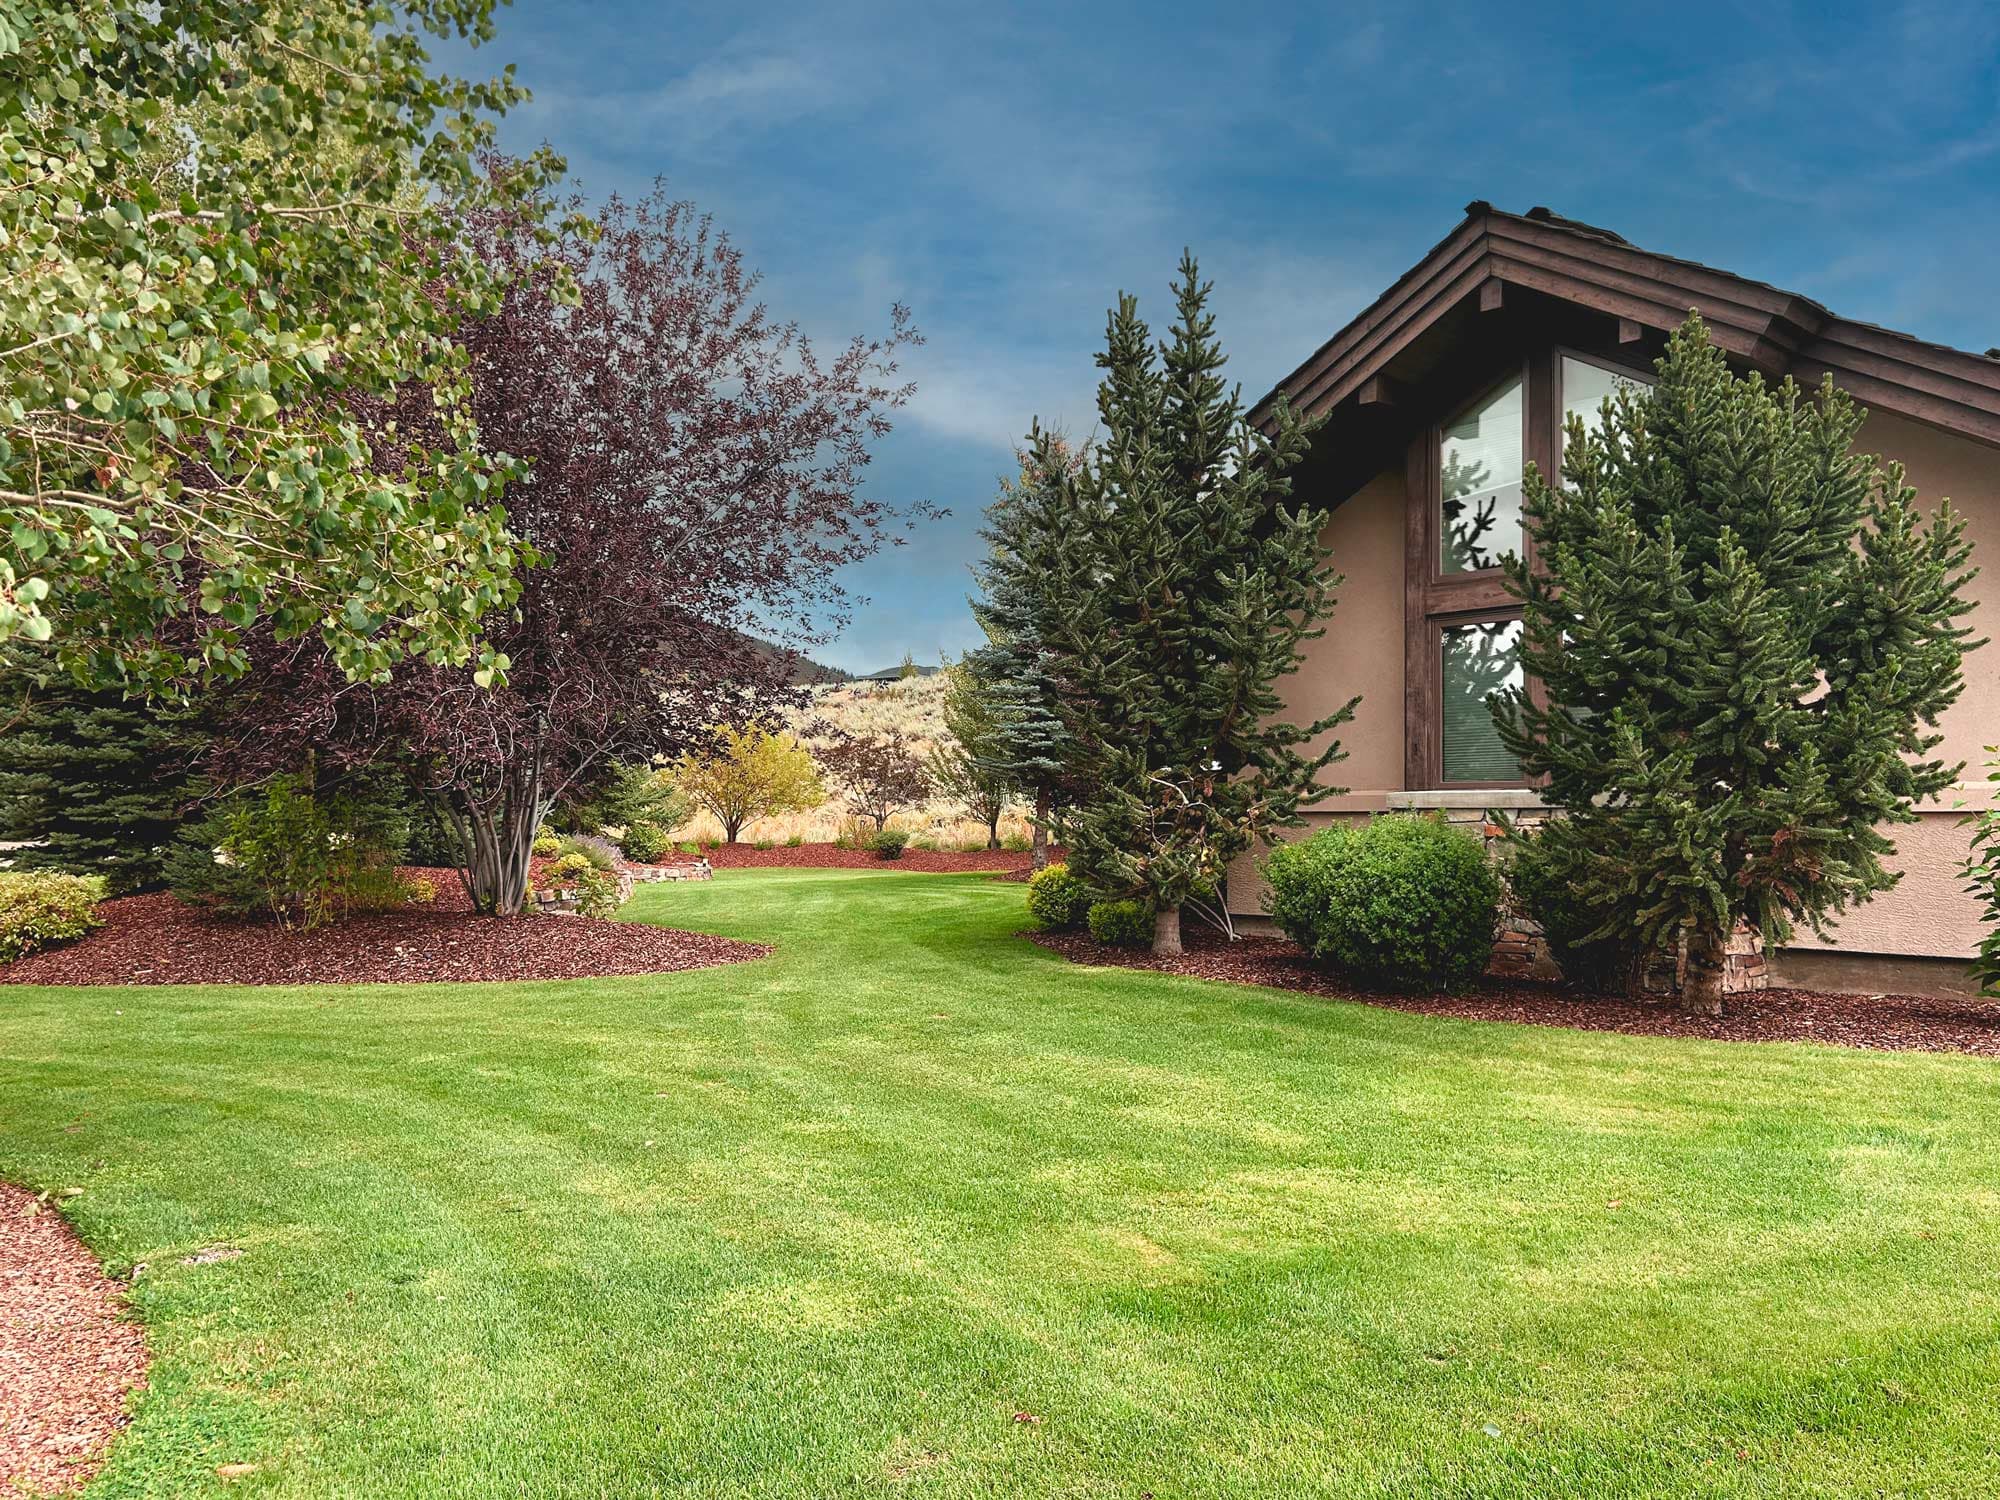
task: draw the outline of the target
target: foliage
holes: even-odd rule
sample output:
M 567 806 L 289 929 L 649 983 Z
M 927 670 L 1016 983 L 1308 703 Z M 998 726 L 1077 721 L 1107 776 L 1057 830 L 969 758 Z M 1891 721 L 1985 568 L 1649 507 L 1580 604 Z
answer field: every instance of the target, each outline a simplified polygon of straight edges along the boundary
M 1076 457 L 1064 442 L 1051 434 L 1023 464 L 1019 482 L 1006 484 L 987 510 L 981 534 L 988 551 L 977 571 L 980 594 L 971 607 L 988 641 L 965 660 L 991 704 L 992 724 L 975 756 L 980 767 L 1033 799 L 1036 811 L 1032 844 L 1038 865 L 1044 860 L 1054 809 L 1077 793 L 1071 778 L 1081 756 L 1062 712 L 1063 683 L 1059 661 L 1050 645 L 1065 603 L 1045 584 L 1069 535 L 1062 477 L 1076 468 Z
M 1451 827 L 1441 817 L 1389 815 L 1355 825 L 1335 825 L 1303 841 L 1275 846 L 1264 866 L 1271 888 L 1267 906 L 1278 927 L 1314 959 L 1330 963 L 1361 981 L 1405 989 L 1459 989 L 1477 979 L 1490 962 L 1498 916 L 1500 881 L 1479 834 Z
M 1822 935 L 1835 915 L 1894 884 L 1884 826 L 1914 820 L 1914 804 L 1951 786 L 1959 768 L 1934 759 L 1937 717 L 1961 692 L 1969 549 L 1962 520 L 1945 502 L 1926 520 L 1900 468 L 1851 451 L 1865 414 L 1828 381 L 1815 400 L 1789 381 L 1773 392 L 1758 374 L 1735 377 L 1696 316 L 1672 334 L 1654 388 L 1625 389 L 1605 402 L 1597 433 L 1571 418 L 1559 486 L 1528 473 L 1523 510 L 1540 567 L 1507 564 L 1507 585 L 1524 605 L 1523 667 L 1547 686 L 1546 705 L 1513 687 L 1495 701 L 1503 741 L 1562 813 L 1538 835 L 1597 919 L 1595 933 L 1681 955 L 1685 1007 L 1719 1012 L 1726 940 L 1740 920 L 1779 946 L 1800 922 Z
M 965 661 L 945 666 L 946 692 L 943 711 L 949 737 L 933 746 L 927 761 L 927 778 L 932 788 L 962 805 L 973 818 L 987 825 L 987 848 L 1000 847 L 998 828 L 1013 782 L 1001 765 L 1004 755 L 1000 740 L 1003 705 L 992 683 L 978 676 Z
M 259 619 L 280 639 L 316 635 L 344 676 L 370 678 L 406 658 L 464 664 L 479 647 L 480 618 L 512 597 L 512 548 L 495 500 L 515 463 L 484 448 L 468 407 L 457 322 L 489 305 L 498 275 L 454 229 L 444 204 L 509 215 L 529 245 L 544 237 L 535 195 L 561 164 L 546 154 L 495 176 L 474 169 L 496 114 L 526 96 L 510 79 L 471 84 L 429 71 L 425 35 L 488 38 L 492 0 L 74 0 L 16 0 L 0 9 L 0 155 L 12 168 L 0 213 L 0 477 L 12 528 L 0 539 L 0 636 L 51 641 L 66 667 L 143 686 L 244 670 L 244 630 Z M 388 452 L 356 400 L 406 381 L 425 394 L 427 435 Z M 506 662 L 479 650 L 482 680 Z
M 600 867 L 585 853 L 579 851 L 561 854 L 549 867 L 549 876 L 559 884 L 569 884 L 581 875 L 597 871 Z
M 2000 995 L 2000 807 L 1989 806 L 1971 819 L 1970 851 L 1961 871 L 1967 893 L 1980 900 L 1982 921 L 1987 934 L 1980 942 L 1978 954 L 1971 964 L 1971 975 L 1980 985 L 1982 994 Z M 2000 783 L 2000 760 L 1990 760 L 1987 781 Z M 1988 756 L 2000 755 L 2000 747 L 1988 746 Z
M 619 868 L 621 855 L 618 847 L 600 836 L 585 834 L 561 835 L 558 840 L 559 860 L 581 858 L 593 868 L 602 871 L 614 871 Z
M 1059 693 L 1058 710 L 1075 744 L 1081 802 L 1067 824 L 1071 864 L 1098 889 L 1141 891 L 1161 912 L 1156 950 L 1178 952 L 1180 907 L 1217 886 L 1229 861 L 1336 790 L 1319 776 L 1341 753 L 1330 732 L 1352 716 L 1352 703 L 1306 726 L 1286 720 L 1277 682 L 1301 663 L 1300 642 L 1323 633 L 1337 577 L 1321 542 L 1327 511 L 1291 500 L 1288 473 L 1307 454 L 1307 432 L 1281 402 L 1272 414 L 1270 435 L 1247 421 L 1239 391 L 1224 385 L 1208 294 L 1191 256 L 1183 256 L 1177 285 L 1178 318 L 1156 349 L 1130 295 L 1110 314 L 1098 404 L 1101 439 L 1072 468 L 1049 433 L 1035 431 L 1030 464 L 1056 487 L 1039 569 L 1031 584 L 1047 601 L 1042 640 Z
M 901 858 L 910 840 L 909 834 L 904 830 L 886 827 L 877 831 L 870 837 L 868 847 L 884 860 L 896 860 Z
M 819 743 L 816 756 L 827 777 L 848 806 L 859 817 L 870 819 L 879 833 L 893 814 L 928 797 L 932 788 L 924 764 L 900 732 L 858 735 L 835 731 Z
M 1095 901 L 1088 906 L 1086 919 L 1089 932 L 1095 940 L 1112 946 L 1138 947 L 1150 944 L 1155 932 L 1155 909 L 1147 902 L 1134 898 Z
M 379 804 L 343 794 L 320 795 L 302 778 L 285 776 L 259 789 L 233 793 L 206 815 L 184 828 L 168 862 L 167 876 L 177 897 L 236 917 L 269 916 L 288 929 L 312 930 L 355 910 L 398 904 L 392 896 L 397 849 Z
M 265 690 L 246 719 L 261 743 L 316 743 L 347 757 L 409 756 L 450 812 L 480 909 L 518 910 L 534 831 L 562 798 L 596 789 L 602 767 L 703 751 L 713 724 L 739 725 L 792 699 L 791 656 L 767 640 L 813 641 L 848 618 L 839 570 L 875 551 L 896 528 L 897 512 L 860 491 L 861 470 L 910 388 L 897 382 L 897 358 L 916 337 L 900 307 L 879 339 L 854 338 L 829 358 L 762 304 L 740 252 L 695 209 L 655 191 L 635 201 L 610 198 L 592 230 L 567 230 L 551 246 L 521 235 L 518 218 L 473 209 L 459 217 L 464 241 L 510 277 L 501 302 L 461 332 L 471 360 L 470 405 L 486 438 L 533 462 L 532 481 L 509 490 L 508 525 L 538 555 L 513 610 L 489 622 L 490 640 L 511 662 L 506 683 L 485 687 L 464 670 L 408 664 L 388 684 L 346 693 L 321 664 L 270 652 Z M 407 385 L 387 414 L 409 433 L 425 431 L 429 393 Z
M 1583 872 L 1577 868 L 1576 846 L 1562 840 L 1549 841 L 1524 830 L 1508 841 L 1505 883 L 1517 910 L 1540 925 L 1551 954 L 1569 985 L 1595 992 L 1612 991 L 1627 985 L 1641 956 L 1636 943 L 1618 933 L 1598 936 L 1600 918 L 1579 893 Z
M 817 807 L 826 797 L 815 760 L 794 735 L 752 724 L 742 728 L 718 727 L 707 750 L 683 754 L 673 770 L 675 785 L 684 796 L 707 809 L 722 823 L 727 841 L 735 844 L 744 825 L 756 818 Z
M 1029 913 L 1039 926 L 1047 930 L 1069 930 L 1083 925 L 1093 897 L 1087 886 L 1071 872 L 1065 863 L 1055 863 L 1035 872 L 1028 881 L 1027 906 Z
M 642 863 L 655 863 L 669 850 L 672 844 L 665 831 L 658 825 L 650 822 L 634 821 L 627 826 L 624 834 L 618 842 L 625 858 Z
M 192 797 L 191 768 L 202 744 L 196 712 L 126 700 L 120 691 L 84 689 L 55 667 L 48 653 L 37 651 L 0 678 L 0 838 L 29 845 L 10 852 L 15 868 L 103 874 L 113 895 L 156 884 L 185 807 Z
M 104 924 L 98 908 L 107 891 L 103 876 L 82 876 L 45 871 L 0 871 L 0 964 L 56 944 L 77 938 Z
M 639 762 L 613 762 L 602 764 L 583 794 L 572 798 L 556 811 L 564 826 L 580 832 L 596 832 L 605 828 L 622 828 L 641 823 L 672 830 L 687 819 L 691 811 L 688 801 L 676 788 L 670 770 Z
M 552 832 L 544 832 L 537 835 L 530 846 L 533 855 L 544 858 L 552 858 L 561 853 L 561 845 L 559 837 Z

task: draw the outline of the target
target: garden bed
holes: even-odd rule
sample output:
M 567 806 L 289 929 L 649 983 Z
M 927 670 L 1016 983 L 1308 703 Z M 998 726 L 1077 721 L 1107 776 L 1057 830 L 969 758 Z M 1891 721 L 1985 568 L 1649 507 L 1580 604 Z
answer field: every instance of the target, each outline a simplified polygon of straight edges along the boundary
M 127 1393 L 144 1383 L 146 1348 L 142 1329 L 125 1317 L 116 1286 L 53 1208 L 21 1188 L 0 1182 L 0 1493 L 54 1494 L 82 1487 L 100 1467 L 108 1441 L 127 1423 Z
M 1248 937 L 1231 944 L 1212 929 L 1189 926 L 1183 931 L 1187 952 L 1177 958 L 1156 958 L 1147 951 L 1106 946 L 1084 934 L 1036 932 L 1032 940 L 1076 962 L 1113 965 L 1233 983 L 1267 986 L 1429 1015 L 1654 1036 L 1739 1041 L 1803 1041 L 1864 1048 L 2000 1055 L 2000 1003 L 1970 999 L 1824 993 L 1792 989 L 1772 989 L 1729 996 L 1722 1017 L 1688 1015 L 1669 1005 L 1577 994 L 1548 984 L 1487 981 L 1462 994 L 1402 994 L 1358 988 L 1315 966 L 1292 941 L 1273 937 Z
M 426 907 L 356 916 L 313 932 L 287 933 L 274 925 L 221 918 L 158 892 L 104 902 L 105 926 L 79 941 L 0 965 L 0 984 L 286 984 L 554 980 L 675 972 L 764 957 L 768 946 L 647 925 L 564 915 L 527 916 L 501 921 L 474 915 L 454 871 L 410 870 L 436 884 L 437 900 Z
M 714 868 L 875 868 L 934 873 L 1002 872 L 1024 878 L 1031 868 L 1032 856 L 1030 851 L 990 850 L 963 852 L 908 848 L 899 859 L 886 860 L 872 850 L 842 848 L 827 842 L 759 849 L 745 844 L 713 846 L 706 853 Z

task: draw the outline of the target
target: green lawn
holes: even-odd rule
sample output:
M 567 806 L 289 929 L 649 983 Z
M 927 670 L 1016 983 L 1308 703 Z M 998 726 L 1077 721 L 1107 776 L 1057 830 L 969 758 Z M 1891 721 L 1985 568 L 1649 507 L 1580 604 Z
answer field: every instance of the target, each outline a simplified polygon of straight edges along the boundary
M 151 1389 L 92 1494 L 389 1496 L 1244 1495 L 1994 1494 L 2000 1482 L 2000 1069 L 1970 1058 L 1680 1042 L 1443 1021 L 1262 991 L 1071 967 L 1020 939 L 1023 888 L 969 877 L 775 870 L 640 892 L 628 915 L 778 943 L 771 960 L 681 976 L 538 985 L 268 989 L 0 990 L 0 1174 L 39 1187 L 82 1187 L 72 1217 L 114 1268 L 146 1262 L 135 1293 L 156 1355 Z M 243 1247 L 241 1258 L 189 1267 L 182 1257 L 216 1243 Z M 215 1467 L 260 1466 L 227 1485 Z

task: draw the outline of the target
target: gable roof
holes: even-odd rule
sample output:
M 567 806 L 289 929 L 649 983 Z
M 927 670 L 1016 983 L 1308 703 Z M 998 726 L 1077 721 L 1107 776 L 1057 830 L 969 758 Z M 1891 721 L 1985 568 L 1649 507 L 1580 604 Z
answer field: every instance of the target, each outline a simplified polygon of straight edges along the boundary
M 1457 228 L 1262 399 L 1252 417 L 1265 420 L 1281 393 L 1302 416 L 1319 416 L 1349 400 L 1445 316 L 1493 283 L 1542 295 L 1656 331 L 1671 330 L 1695 307 L 1724 351 L 1773 377 L 1790 374 L 1811 388 L 1827 373 L 1862 404 L 2000 447 L 2000 358 L 1973 354 L 1836 315 L 1810 298 L 1700 264 L 1640 249 L 1608 230 L 1561 217 L 1542 207 L 1519 216 L 1475 200 Z

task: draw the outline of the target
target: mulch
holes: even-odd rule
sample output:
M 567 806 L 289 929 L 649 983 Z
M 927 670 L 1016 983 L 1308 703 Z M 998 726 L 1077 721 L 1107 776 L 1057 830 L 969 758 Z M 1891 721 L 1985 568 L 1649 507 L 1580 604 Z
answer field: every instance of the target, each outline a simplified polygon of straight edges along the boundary
M 1773 989 L 1728 996 L 1720 1018 L 1686 1014 L 1671 1005 L 1576 993 L 1551 984 L 1487 981 L 1462 994 L 1405 994 L 1360 988 L 1318 967 L 1287 939 L 1245 936 L 1232 944 L 1212 929 L 1184 929 L 1185 954 L 1177 958 L 1157 958 L 1145 951 L 1106 946 L 1081 933 L 1027 933 L 1036 942 L 1078 963 L 1113 965 L 1233 983 L 1267 986 L 1427 1015 L 1653 1036 L 1738 1041 L 1800 1041 L 1879 1050 L 1953 1052 L 2000 1057 L 2000 1004 L 1976 999 L 1823 993 L 1796 989 Z
M 1012 878 L 1025 880 L 1030 872 L 1032 856 L 1028 851 L 983 851 L 967 852 L 908 849 L 897 860 L 885 860 L 871 850 L 840 848 L 828 843 L 809 843 L 796 846 L 780 846 L 761 850 L 746 844 L 712 846 L 706 854 L 714 868 L 873 868 L 931 873 L 1000 873 Z
M 115 899 L 102 904 L 106 925 L 77 942 L 0 964 L 0 984 L 338 984 L 398 982 L 557 980 L 677 972 L 766 957 L 770 946 L 647 925 L 562 914 L 495 919 L 475 915 L 454 871 L 408 870 L 434 882 L 438 899 L 427 907 L 355 916 L 309 933 L 287 933 L 273 924 L 226 919 L 187 905 L 164 891 Z
M 100 1467 L 108 1441 L 128 1422 L 127 1394 L 144 1385 L 147 1355 L 142 1328 L 126 1317 L 116 1286 L 53 1208 L 25 1190 L 0 1182 L 0 1493 L 55 1494 L 81 1488 Z

